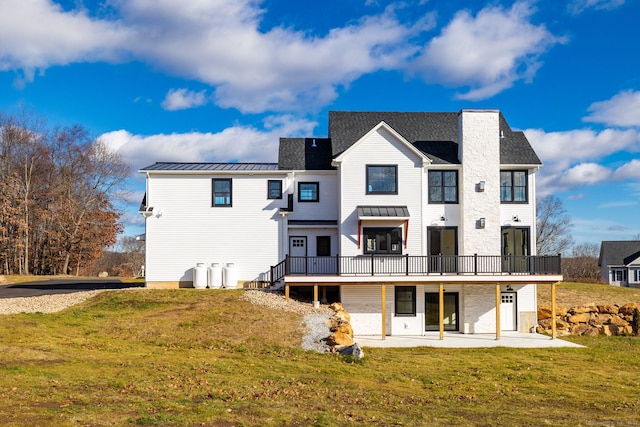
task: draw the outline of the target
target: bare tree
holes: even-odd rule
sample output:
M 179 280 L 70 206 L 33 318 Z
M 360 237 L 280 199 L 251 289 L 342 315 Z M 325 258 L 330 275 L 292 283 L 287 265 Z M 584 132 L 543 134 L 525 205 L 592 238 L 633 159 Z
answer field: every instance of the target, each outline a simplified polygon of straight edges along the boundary
M 598 281 L 600 272 L 598 264 L 600 245 L 596 243 L 582 243 L 573 246 L 568 257 L 563 258 L 562 267 L 563 265 L 563 274 L 566 279 L 594 281 Z
M 570 231 L 573 225 L 561 201 L 557 196 L 549 195 L 537 200 L 536 206 L 537 212 L 537 227 L 536 238 L 537 252 L 541 255 L 547 255 L 565 252 L 571 247 L 573 240 Z

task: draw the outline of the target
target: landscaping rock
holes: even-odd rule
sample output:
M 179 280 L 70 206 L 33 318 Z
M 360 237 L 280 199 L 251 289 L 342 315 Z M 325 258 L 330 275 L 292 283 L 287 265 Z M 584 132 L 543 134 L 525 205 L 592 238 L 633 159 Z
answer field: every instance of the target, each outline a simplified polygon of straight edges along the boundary
M 608 336 L 623 335 L 634 335 L 640 333 L 633 325 L 633 312 L 638 309 L 637 303 L 630 303 L 619 307 L 615 305 L 605 305 L 587 304 L 570 308 L 562 314 L 559 310 L 555 320 L 557 336 L 564 336 L 568 334 L 592 336 L 603 334 Z M 540 306 L 538 310 L 539 321 L 536 329 L 537 333 L 552 334 L 552 320 L 550 316 L 550 306 Z M 640 320 L 640 310 L 638 315 Z
M 580 312 L 579 314 L 575 314 L 568 317 L 567 320 L 570 323 L 588 323 L 590 319 L 590 315 L 588 313 L 584 312 Z
M 605 314 L 603 313 L 612 314 L 618 314 L 619 310 L 617 306 L 613 305 L 598 305 L 597 307 L 599 312 Z
M 640 309 L 638 305 L 635 303 L 628 303 L 619 308 L 619 314 L 621 314 L 627 316 L 633 316 L 634 309 Z
M 343 355 L 349 355 L 354 357 L 358 359 L 362 359 L 364 356 L 364 352 L 360 346 L 356 343 L 353 343 L 355 344 L 349 346 L 338 348 L 337 351 L 338 352 Z

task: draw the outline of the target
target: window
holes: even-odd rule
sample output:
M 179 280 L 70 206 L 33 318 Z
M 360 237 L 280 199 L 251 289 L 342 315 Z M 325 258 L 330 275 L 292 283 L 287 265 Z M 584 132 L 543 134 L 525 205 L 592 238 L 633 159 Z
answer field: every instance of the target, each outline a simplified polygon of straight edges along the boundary
M 363 232 L 366 244 L 365 243 L 364 254 L 401 254 L 402 249 L 401 246 L 402 241 L 401 234 L 401 228 L 365 228 Z
M 416 286 L 395 286 L 395 316 L 416 316 Z
M 501 171 L 500 174 L 501 196 L 501 203 L 527 203 L 527 171 Z
M 217 207 L 228 207 L 232 206 L 232 179 L 213 179 L 213 195 L 212 206 Z
M 268 180 L 268 191 L 267 198 L 270 199 L 282 199 L 282 181 L 280 180 Z
M 429 203 L 438 204 L 454 204 L 458 203 L 458 171 L 447 171 L 431 170 L 428 175 L 429 183 Z
M 615 281 L 620 282 L 624 281 L 626 279 L 624 274 L 624 270 L 615 270 Z
M 397 165 L 366 165 L 366 194 L 398 194 L 397 183 L 398 185 L 397 176 Z
M 298 202 L 319 202 L 319 182 L 300 182 L 298 189 Z

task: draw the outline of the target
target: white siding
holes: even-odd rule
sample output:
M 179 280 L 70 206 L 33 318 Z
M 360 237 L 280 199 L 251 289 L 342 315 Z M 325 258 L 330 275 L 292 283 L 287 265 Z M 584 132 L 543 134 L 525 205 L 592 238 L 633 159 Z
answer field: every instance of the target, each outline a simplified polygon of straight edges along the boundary
M 313 172 L 295 172 L 294 197 L 294 209 L 292 213 L 288 215 L 289 220 L 337 220 L 338 216 L 338 198 L 336 193 L 337 183 L 337 173 L 334 171 L 326 171 L 326 174 L 319 171 L 315 173 Z M 301 182 L 319 182 L 319 202 L 298 202 L 298 184 Z
M 352 256 L 363 254 L 363 248 L 357 249 L 358 231 L 358 219 L 356 206 L 361 205 L 407 206 L 410 214 L 407 248 L 402 250 L 404 254 L 417 255 L 422 254 L 423 239 L 422 230 L 422 205 L 424 197 L 422 186 L 423 178 L 422 159 L 384 129 L 380 129 L 351 150 L 340 165 L 341 195 L 340 217 L 341 229 L 341 255 Z M 398 195 L 366 194 L 366 165 L 397 165 L 398 185 Z M 363 221 L 363 228 L 375 226 L 392 227 L 399 226 L 402 222 L 385 221 L 382 225 L 378 221 L 376 226 L 371 221 Z
M 278 213 L 278 208 L 286 205 L 286 198 L 275 200 L 267 200 L 267 180 L 283 178 L 271 176 L 227 175 L 152 175 L 148 182 L 147 199 L 148 205 L 153 207 L 154 215 L 148 218 L 146 224 L 147 266 L 147 282 L 192 281 L 192 268 L 199 262 L 235 263 L 240 281 L 263 279 L 263 273 L 278 262 L 278 242 L 283 223 Z M 214 178 L 232 178 L 232 207 L 212 207 L 212 180 Z

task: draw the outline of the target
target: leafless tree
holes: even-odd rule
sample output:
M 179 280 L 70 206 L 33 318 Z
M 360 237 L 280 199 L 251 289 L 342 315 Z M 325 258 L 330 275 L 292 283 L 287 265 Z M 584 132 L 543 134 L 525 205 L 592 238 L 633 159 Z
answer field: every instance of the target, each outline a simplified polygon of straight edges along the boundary
M 573 246 L 568 257 L 563 258 L 562 264 L 563 268 L 563 273 L 565 279 L 598 281 L 600 272 L 598 264 L 600 245 L 596 243 L 582 243 Z
M 537 227 L 536 238 L 537 252 L 541 255 L 550 255 L 565 252 L 570 248 L 573 243 L 573 238 L 570 231 L 573 225 L 561 201 L 557 196 L 549 195 L 537 200 L 536 206 L 537 210 Z

